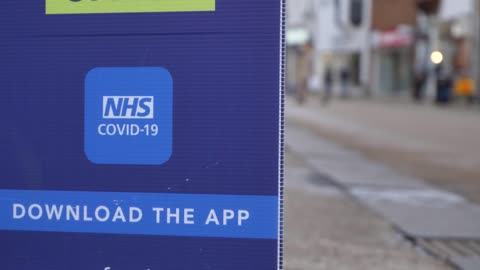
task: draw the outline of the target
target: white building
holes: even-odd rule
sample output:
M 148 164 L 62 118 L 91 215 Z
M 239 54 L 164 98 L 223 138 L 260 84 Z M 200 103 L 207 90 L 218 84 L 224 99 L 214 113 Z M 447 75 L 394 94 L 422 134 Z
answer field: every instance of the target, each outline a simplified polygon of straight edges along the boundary
M 324 84 L 324 73 L 327 67 L 331 68 L 338 83 L 339 73 L 341 69 L 346 68 L 350 70 L 351 77 L 357 86 L 369 76 L 360 72 L 369 70 L 361 68 L 362 64 L 367 64 L 360 59 L 368 59 L 367 48 L 369 37 L 369 30 L 368 20 L 365 20 L 361 27 L 353 27 L 350 23 L 347 14 L 349 0 L 287 0 L 287 45 L 293 47 L 304 42 L 312 41 L 315 51 L 312 61 L 312 75 L 309 83 L 311 91 L 321 91 Z M 290 53 L 287 59 L 287 63 L 290 68 L 294 67 L 295 55 L 293 50 L 289 50 Z M 364 18 L 369 18 L 368 11 L 368 7 L 364 7 L 365 14 Z M 292 77 L 293 72 L 289 72 L 289 80 L 295 80 Z

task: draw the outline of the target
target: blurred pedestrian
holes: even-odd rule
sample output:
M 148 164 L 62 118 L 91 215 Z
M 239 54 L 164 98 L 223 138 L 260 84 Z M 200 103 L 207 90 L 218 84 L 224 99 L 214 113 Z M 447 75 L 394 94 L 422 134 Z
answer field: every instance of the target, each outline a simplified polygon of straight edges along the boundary
M 308 80 L 310 76 L 311 72 L 311 66 L 313 46 L 312 46 L 311 42 L 307 42 L 307 43 L 303 45 L 298 47 L 297 51 L 296 72 L 296 96 L 298 104 L 302 104 L 305 102 L 308 89 Z
M 422 101 L 424 97 L 424 89 L 427 77 L 426 74 L 425 70 L 421 67 L 416 67 L 415 71 L 413 95 L 413 99 L 418 102 Z
M 435 100 L 437 104 L 441 105 L 448 104 L 451 100 L 451 95 L 453 83 L 453 79 L 451 74 L 446 69 L 442 64 L 438 64 L 436 68 L 437 83 L 436 92 L 436 98 Z
M 341 97 L 344 98 L 348 98 L 350 93 L 349 92 L 350 74 L 349 68 L 347 67 L 343 67 L 340 72 L 341 88 Z
M 325 71 L 324 74 L 324 91 L 322 99 L 323 104 L 327 104 L 331 98 L 332 94 L 333 78 L 333 72 L 331 67 L 329 66 L 328 66 Z

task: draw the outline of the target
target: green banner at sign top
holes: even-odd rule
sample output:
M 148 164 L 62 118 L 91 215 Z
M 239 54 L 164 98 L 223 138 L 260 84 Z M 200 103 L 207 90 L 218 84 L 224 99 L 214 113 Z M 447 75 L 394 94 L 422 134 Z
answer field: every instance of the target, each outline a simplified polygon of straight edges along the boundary
M 46 0 L 46 14 L 85 14 L 108 13 L 134 13 L 157 12 L 179 12 L 202 11 L 215 11 L 215 0 Z

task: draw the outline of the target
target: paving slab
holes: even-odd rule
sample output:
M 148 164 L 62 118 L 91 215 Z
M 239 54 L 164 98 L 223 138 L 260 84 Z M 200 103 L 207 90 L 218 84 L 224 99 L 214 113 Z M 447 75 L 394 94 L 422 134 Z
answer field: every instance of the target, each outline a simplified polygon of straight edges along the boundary
M 399 174 L 387 167 L 377 163 L 374 163 L 363 160 L 339 160 L 320 158 L 311 158 L 306 160 L 310 166 L 316 170 L 324 173 L 328 175 L 345 187 L 350 188 L 361 186 L 365 186 L 399 188 L 416 188 L 420 189 L 429 187 L 425 183 L 420 180 Z
M 346 148 L 342 146 L 333 144 L 327 141 L 320 138 L 311 132 L 305 129 L 299 128 L 293 125 L 287 125 L 286 138 L 286 144 L 289 149 L 293 152 L 304 157 L 327 157 L 341 159 L 362 159 L 363 157 L 355 152 L 351 151 Z
M 329 142 L 320 138 L 308 130 L 299 128 L 293 125 L 289 125 L 286 137 L 287 148 L 293 152 L 303 157 L 308 165 L 319 173 L 328 175 L 344 187 L 364 185 L 372 186 L 408 188 L 427 188 L 426 184 L 422 181 L 411 177 L 401 175 L 393 171 L 389 168 L 378 163 L 374 163 L 357 153 L 349 150 L 343 147 Z
M 294 155 L 289 151 L 287 151 L 286 156 L 286 163 L 287 165 L 285 169 L 285 185 L 287 189 L 292 190 L 303 190 L 307 192 L 312 192 L 320 194 L 334 194 L 339 195 L 342 193 L 334 184 L 330 179 L 326 178 L 307 167 L 303 159 L 298 157 Z
M 317 184 L 312 183 L 308 178 L 316 174 L 306 164 L 302 163 L 304 159 L 293 156 L 287 150 L 286 157 L 286 164 L 285 255 L 285 270 L 292 270 L 407 270 L 446 270 L 451 268 L 442 262 L 418 252 L 406 241 L 395 232 L 388 223 L 368 209 L 337 189 L 327 185 Z
M 480 239 L 480 206 L 467 202 L 461 197 L 455 194 L 438 190 L 416 190 L 373 189 L 359 188 L 352 190 L 352 194 L 385 217 L 388 220 L 409 236 L 424 238 L 433 238 Z
M 474 256 L 476 257 L 463 257 L 457 256 L 459 257 L 454 257 L 450 258 L 451 261 L 454 265 L 463 270 L 479 270 L 480 268 L 480 257 Z

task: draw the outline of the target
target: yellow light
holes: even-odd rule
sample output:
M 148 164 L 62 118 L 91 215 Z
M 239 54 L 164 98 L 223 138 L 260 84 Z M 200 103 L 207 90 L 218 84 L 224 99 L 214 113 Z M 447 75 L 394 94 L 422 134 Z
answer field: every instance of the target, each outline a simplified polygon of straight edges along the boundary
M 431 56 L 431 60 L 434 64 L 438 64 L 437 65 L 442 63 L 443 61 L 443 54 L 441 52 L 437 51 L 433 52 L 432 52 Z

